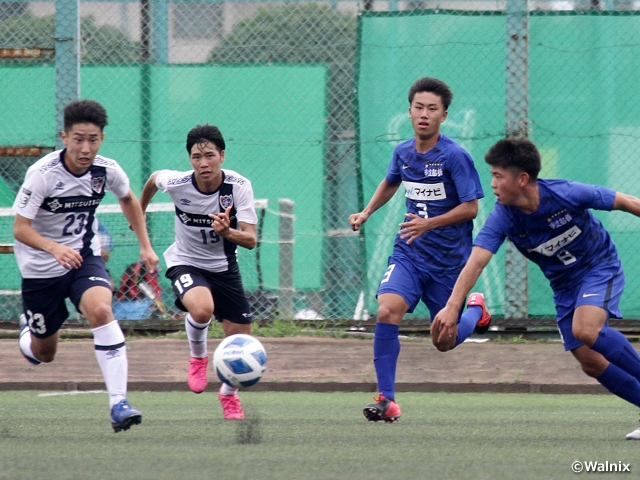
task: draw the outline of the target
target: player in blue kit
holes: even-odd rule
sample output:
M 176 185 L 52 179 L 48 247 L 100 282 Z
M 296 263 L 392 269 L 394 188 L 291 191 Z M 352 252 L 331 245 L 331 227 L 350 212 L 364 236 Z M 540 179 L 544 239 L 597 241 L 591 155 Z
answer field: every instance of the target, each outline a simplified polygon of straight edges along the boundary
M 458 275 L 471 252 L 473 220 L 478 213 L 478 199 L 484 196 L 477 171 L 469 154 L 453 140 L 440 133 L 440 126 L 445 121 L 453 95 L 448 85 L 438 79 L 427 77 L 415 81 L 408 92 L 409 114 L 415 137 L 396 146 L 386 175 L 377 188 L 364 211 L 349 216 L 349 224 L 355 232 L 366 222 L 370 215 L 388 202 L 402 184 L 405 191 L 407 212 L 398 234 L 377 294 L 378 306 L 377 321 L 374 339 L 374 364 L 380 393 L 373 404 L 366 405 L 363 413 L 369 421 L 393 422 L 399 419 L 401 412 L 395 400 L 395 376 L 400 347 L 398 336 L 399 326 L 405 313 L 412 312 L 420 300 L 425 303 L 433 317 L 446 303 Z M 461 343 L 475 330 L 482 333 L 488 328 L 491 317 L 486 308 L 482 294 L 474 293 L 469 298 L 468 306 L 472 306 L 462 315 L 462 307 L 458 308 L 456 325 L 445 338 L 432 326 L 432 340 L 439 351 L 447 351 Z
M 538 179 L 541 163 L 539 152 L 529 139 L 504 139 L 496 143 L 484 157 L 491 168 L 492 179 L 491 186 L 498 200 L 474 242 L 473 250 L 457 281 L 446 307 L 435 316 L 434 324 L 438 324 L 441 336 L 446 336 L 454 330 L 457 313 L 466 295 L 476 282 L 484 268 L 506 238 L 510 239 L 523 255 L 538 265 L 549 281 L 554 294 L 558 326 L 565 350 L 572 352 L 586 374 L 594 378 L 611 392 L 640 408 L 640 357 L 623 334 L 608 326 L 608 318 L 621 318 L 619 304 L 625 283 L 623 270 L 616 248 L 607 231 L 588 209 L 620 210 L 640 217 L 640 199 L 603 187 L 562 180 Z M 640 439 L 640 427 L 628 435 L 627 439 Z
M 64 109 L 64 130 L 61 134 L 65 148 L 45 156 L 29 168 L 13 206 L 16 213 L 14 225 L 15 254 L 22 278 L 23 311 L 19 343 L 22 354 L 33 364 L 53 361 L 57 348 L 60 327 L 69 315 L 64 299 L 69 298 L 79 312 L 85 316 L 92 328 L 96 356 L 107 386 L 113 431 L 127 430 L 130 426 L 141 422 L 141 413 L 130 406 L 126 399 L 128 366 L 124 336 L 113 314 L 111 281 L 102 258 L 96 210 L 107 191 L 113 191 L 140 244 L 140 256 L 150 270 L 154 270 L 159 260 L 151 246 L 140 204 L 130 188 L 128 176 L 114 160 L 98 155 L 104 136 L 103 130 L 107 123 L 107 113 L 101 104 L 90 100 L 70 102 Z

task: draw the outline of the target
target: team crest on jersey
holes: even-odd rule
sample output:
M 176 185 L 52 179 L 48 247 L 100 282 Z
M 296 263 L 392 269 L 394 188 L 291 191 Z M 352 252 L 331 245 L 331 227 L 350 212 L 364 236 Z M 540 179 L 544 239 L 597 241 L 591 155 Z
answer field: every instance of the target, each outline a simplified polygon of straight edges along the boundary
M 58 200 L 59 199 L 54 199 L 54 200 L 50 202 L 47 204 L 51 211 L 54 212 L 63 206 Z
M 220 204 L 225 211 L 228 208 L 233 206 L 233 196 L 231 195 L 223 195 L 221 196 L 220 197 Z
M 32 192 L 26 188 L 22 188 L 21 193 L 22 194 L 20 200 L 19 207 L 22 208 L 26 207 L 29 201 L 32 194 Z
M 92 177 L 91 183 L 91 187 L 93 191 L 99 194 L 103 192 L 103 189 L 106 181 L 106 177 L 104 176 L 98 176 L 96 177 Z

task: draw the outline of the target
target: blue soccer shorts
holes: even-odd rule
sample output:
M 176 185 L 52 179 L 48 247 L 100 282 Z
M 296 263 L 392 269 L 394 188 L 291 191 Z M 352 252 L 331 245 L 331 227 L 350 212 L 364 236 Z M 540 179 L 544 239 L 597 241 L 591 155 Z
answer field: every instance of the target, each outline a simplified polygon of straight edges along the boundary
M 82 295 L 90 288 L 97 286 L 103 286 L 111 291 L 111 282 L 104 262 L 100 256 L 90 256 L 84 258 L 82 263 L 78 269 L 72 269 L 61 277 L 47 278 L 28 278 L 22 279 L 22 292 L 23 312 L 29 324 L 32 334 L 38 338 L 47 338 L 56 333 L 67 319 L 69 314 L 65 301 L 68 297 L 78 311 Z
M 572 326 L 574 313 L 577 307 L 584 305 L 592 305 L 602 308 L 606 311 L 609 318 L 623 318 L 618 306 L 626 283 L 622 267 L 619 263 L 615 265 L 606 265 L 593 270 L 585 277 L 581 283 L 572 287 L 554 292 L 554 301 L 556 305 L 556 316 L 559 330 L 566 352 L 584 345 L 572 335 Z
M 171 280 L 173 292 L 176 296 L 175 304 L 181 311 L 187 311 L 181 300 L 188 291 L 197 286 L 201 286 L 210 290 L 214 301 L 214 315 L 218 323 L 225 319 L 238 324 L 249 324 L 253 322 L 251 307 L 245 295 L 240 273 L 237 265 L 224 272 L 214 272 L 187 265 L 178 265 L 168 269 L 165 276 Z
M 409 308 L 407 312 L 412 313 L 421 299 L 430 311 L 430 322 L 434 319 L 435 315 L 446 305 L 460 272 L 460 268 L 453 271 L 433 271 L 426 268 L 417 266 L 410 258 L 403 254 L 394 253 L 389 257 L 387 270 L 383 276 L 378 289 L 377 295 L 392 293 L 402 296 Z

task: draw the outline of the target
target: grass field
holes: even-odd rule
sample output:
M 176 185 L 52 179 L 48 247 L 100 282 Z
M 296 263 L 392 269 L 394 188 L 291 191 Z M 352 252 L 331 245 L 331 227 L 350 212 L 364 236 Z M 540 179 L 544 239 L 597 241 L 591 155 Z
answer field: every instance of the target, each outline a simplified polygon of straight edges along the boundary
M 637 425 L 637 410 L 611 395 L 455 394 L 402 393 L 398 398 L 404 415 L 398 424 L 367 423 L 360 410 L 370 397 L 361 393 L 241 393 L 248 420 L 240 422 L 223 421 L 215 393 L 202 394 L 130 392 L 130 403 L 144 412 L 143 424 L 114 435 L 108 420 L 105 393 L 58 395 L 23 392 L 0 392 L 0 479 L 365 479 L 369 480 L 404 479 L 574 479 L 582 476 L 602 478 L 637 478 L 640 473 L 640 442 L 626 441 L 624 436 Z M 628 463 L 631 473 L 572 473 L 572 462 Z

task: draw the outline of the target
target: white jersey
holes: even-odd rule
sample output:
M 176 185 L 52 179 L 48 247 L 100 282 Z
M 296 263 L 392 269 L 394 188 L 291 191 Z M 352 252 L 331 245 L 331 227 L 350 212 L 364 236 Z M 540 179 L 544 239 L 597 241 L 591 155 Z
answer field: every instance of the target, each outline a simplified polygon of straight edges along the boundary
M 212 226 L 213 220 L 207 215 L 220 213 L 231 207 L 231 228 L 238 228 L 238 221 L 253 225 L 257 223 L 252 186 L 250 181 L 236 172 L 222 169 L 223 178 L 222 183 L 215 192 L 207 193 L 201 192 L 196 184 L 193 170 L 183 172 L 168 170 L 161 170 L 156 177 L 156 186 L 164 192 L 169 193 L 175 205 L 175 242 L 163 253 L 168 268 L 178 265 L 189 265 L 215 272 L 224 272 L 237 263 L 237 245 L 217 235 Z
M 95 216 L 96 209 L 107 191 L 112 191 L 117 198 L 125 197 L 130 189 L 129 179 L 124 171 L 114 160 L 97 155 L 93 164 L 83 175 L 78 176 L 69 171 L 63 160 L 64 150 L 57 150 L 40 159 L 29 168 L 13 206 L 15 213 L 32 221 L 32 227 L 44 237 L 77 250 L 83 257 L 101 254 L 100 242 L 98 234 L 98 222 Z M 68 272 L 51 254 L 28 246 L 16 240 L 14 248 L 16 260 L 23 278 L 53 278 L 61 276 Z

